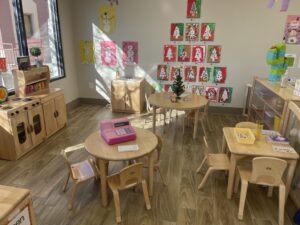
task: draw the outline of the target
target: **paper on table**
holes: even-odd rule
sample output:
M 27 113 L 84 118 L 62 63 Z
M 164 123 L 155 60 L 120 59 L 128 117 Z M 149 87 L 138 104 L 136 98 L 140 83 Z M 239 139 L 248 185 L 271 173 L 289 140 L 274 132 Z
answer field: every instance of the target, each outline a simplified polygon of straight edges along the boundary
M 136 151 L 140 150 L 139 149 L 138 145 L 122 145 L 118 146 L 118 151 L 121 152 Z
M 273 151 L 278 152 L 282 152 L 293 153 L 297 152 L 293 149 L 295 148 L 284 146 L 274 145 L 272 146 L 273 150 Z
M 276 131 L 272 130 L 262 130 L 262 135 L 268 135 L 266 136 L 276 135 L 280 135 L 280 133 Z

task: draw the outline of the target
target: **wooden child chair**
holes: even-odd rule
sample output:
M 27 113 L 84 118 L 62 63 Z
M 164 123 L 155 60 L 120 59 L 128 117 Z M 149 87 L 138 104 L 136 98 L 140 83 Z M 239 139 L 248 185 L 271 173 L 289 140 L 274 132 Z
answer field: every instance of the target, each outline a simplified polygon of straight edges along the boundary
M 285 195 L 285 185 L 282 180 L 282 177 L 287 166 L 287 162 L 281 159 L 274 158 L 268 157 L 257 157 L 252 160 L 252 170 L 248 167 L 238 166 L 238 171 L 236 179 L 235 192 L 237 189 L 240 178 L 241 180 L 241 189 L 239 207 L 238 215 L 238 219 L 242 220 L 243 218 L 244 208 L 248 185 L 249 182 L 254 184 L 265 185 L 270 187 L 274 187 L 279 186 L 279 225 L 284 225 L 284 217 Z
M 156 158 L 154 160 L 154 170 L 159 173 L 161 179 L 164 185 L 168 185 L 167 184 L 161 172 L 160 168 L 160 164 L 161 162 L 160 157 L 163 146 L 162 141 L 160 137 L 161 136 L 156 135 L 156 136 L 158 140 L 158 144 L 156 150 Z M 139 158 L 138 162 L 142 162 L 144 168 L 149 168 L 148 157 L 144 157 L 140 159 Z
M 204 154 L 205 154 L 204 158 L 199 167 L 196 171 L 198 174 L 201 170 L 201 169 L 205 162 L 207 162 L 208 168 L 208 169 L 204 177 L 198 187 L 198 189 L 201 189 L 204 185 L 209 175 L 215 171 L 229 171 L 229 168 L 230 164 L 229 159 L 226 153 L 216 153 L 214 154 L 208 153 L 208 145 L 205 138 L 204 137 L 204 142 L 206 147 L 204 150 Z
M 80 144 L 78 145 L 69 147 L 61 151 L 61 155 L 64 157 L 66 164 L 68 168 L 68 175 L 66 180 L 64 184 L 63 190 L 65 193 L 68 183 L 70 176 L 75 183 L 75 185 L 68 204 L 68 208 L 70 211 L 73 207 L 74 198 L 78 187 L 81 183 L 91 179 L 97 179 L 98 177 L 98 170 L 93 160 L 91 159 L 87 159 L 83 161 L 76 163 L 71 163 L 68 157 L 69 152 L 70 153 L 84 148 L 84 144 Z
M 121 213 L 120 206 L 119 191 L 131 188 L 136 186 L 140 184 L 142 184 L 142 188 L 147 209 L 150 210 L 151 208 L 146 181 L 143 179 L 142 174 L 143 164 L 141 163 L 137 163 L 128 166 L 124 168 L 119 172 L 112 175 L 107 178 L 108 185 L 112 191 L 114 200 L 116 215 L 116 219 L 117 223 L 121 223 Z
M 165 117 L 164 118 L 164 126 L 166 123 L 166 118 L 167 110 L 163 108 L 157 108 L 156 111 L 156 115 L 160 115 L 160 119 L 161 121 L 161 116 Z M 153 114 L 153 108 L 150 103 L 149 100 L 149 98 L 147 94 L 145 92 L 146 108 L 146 109 L 149 114 Z M 145 118 L 145 122 L 146 124 L 146 120 Z

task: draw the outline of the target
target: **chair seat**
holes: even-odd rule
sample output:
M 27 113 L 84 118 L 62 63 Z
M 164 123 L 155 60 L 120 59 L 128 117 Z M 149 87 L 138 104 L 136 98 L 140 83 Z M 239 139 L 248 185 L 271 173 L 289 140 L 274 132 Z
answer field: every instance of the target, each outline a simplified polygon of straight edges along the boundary
M 219 153 L 215 154 L 208 154 L 207 163 L 209 167 L 212 167 L 221 170 L 229 170 L 230 163 L 227 154 L 222 154 Z
M 112 175 L 107 178 L 107 180 L 109 187 L 113 190 L 118 190 L 118 188 L 120 185 L 120 178 L 119 174 L 114 174 L 116 175 Z
M 77 163 L 71 165 L 71 169 L 73 177 L 75 180 L 79 180 L 81 181 L 89 179 L 95 177 L 96 175 L 95 171 L 89 160 L 84 160 L 84 161 Z

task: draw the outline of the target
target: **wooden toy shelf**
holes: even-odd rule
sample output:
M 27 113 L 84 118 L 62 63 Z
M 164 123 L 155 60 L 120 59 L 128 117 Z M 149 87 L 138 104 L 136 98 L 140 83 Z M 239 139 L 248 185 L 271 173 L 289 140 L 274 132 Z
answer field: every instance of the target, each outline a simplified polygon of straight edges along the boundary
M 20 70 L 13 70 L 14 80 L 16 95 L 21 97 L 37 95 L 42 94 L 49 92 L 50 75 L 49 68 L 48 66 L 44 66 L 37 68 L 33 67 L 28 70 L 24 71 Z
M 293 101 L 300 104 L 300 97 L 293 95 L 293 87 L 281 88 L 279 82 L 272 82 L 265 79 L 255 78 L 253 83 L 253 87 L 250 100 L 249 111 L 249 120 L 255 121 L 258 120 L 263 121 L 265 127 L 271 130 L 278 129 L 281 133 L 284 126 L 284 118 L 286 113 L 287 107 L 289 101 Z

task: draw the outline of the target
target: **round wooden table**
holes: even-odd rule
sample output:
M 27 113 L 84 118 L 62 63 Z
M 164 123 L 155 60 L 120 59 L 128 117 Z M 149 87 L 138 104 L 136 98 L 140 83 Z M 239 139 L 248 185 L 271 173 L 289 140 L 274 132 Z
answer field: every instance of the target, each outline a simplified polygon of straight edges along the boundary
M 101 194 L 102 204 L 107 207 L 108 200 L 107 189 L 107 185 L 108 165 L 109 161 L 126 161 L 146 156 L 149 158 L 149 179 L 148 183 L 149 189 L 149 195 L 152 196 L 153 192 L 153 181 L 154 165 L 153 154 L 152 154 L 157 147 L 158 143 L 157 137 L 150 131 L 143 129 L 134 127 L 137 136 L 136 140 L 113 145 L 109 145 L 105 142 L 101 136 L 99 131 L 95 132 L 88 136 L 84 143 L 87 151 L 96 158 L 98 166 L 99 166 L 101 183 Z M 139 149 L 138 151 L 122 152 L 117 151 L 119 145 L 138 145 Z
M 188 97 L 181 99 L 177 102 L 171 102 L 171 93 L 167 92 L 163 92 L 161 93 L 156 93 L 152 94 L 149 98 L 149 102 L 153 107 L 153 131 L 155 134 L 156 128 L 156 109 L 158 108 L 162 108 L 180 110 L 184 111 L 189 110 L 196 110 L 195 115 L 195 121 L 194 126 L 193 139 L 197 138 L 196 137 L 198 127 L 198 123 L 199 109 L 207 104 L 208 100 L 205 97 L 196 95 L 197 94 L 188 93 Z

